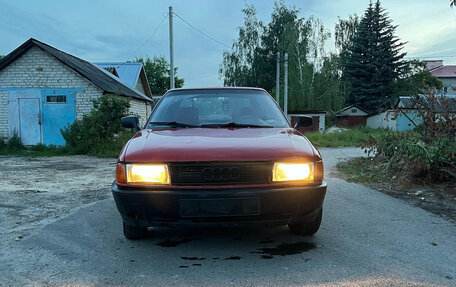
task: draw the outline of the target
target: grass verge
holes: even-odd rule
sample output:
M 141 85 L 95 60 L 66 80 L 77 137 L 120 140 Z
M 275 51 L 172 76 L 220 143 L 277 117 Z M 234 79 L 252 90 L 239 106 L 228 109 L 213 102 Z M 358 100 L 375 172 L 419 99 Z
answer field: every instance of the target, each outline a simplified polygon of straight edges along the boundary
M 13 141 L 10 140 L 7 144 L 0 141 L 0 156 L 10 156 L 33 157 L 67 156 L 80 154 L 68 146 L 48 146 L 40 144 L 35 146 L 26 147 L 21 144 L 17 144 Z M 102 158 L 117 158 L 122 148 L 132 135 L 125 133 L 119 136 L 119 137 L 112 140 L 107 140 L 99 142 L 95 145 L 92 148 L 86 155 L 99 157 Z
M 320 134 L 319 132 L 307 133 L 305 135 L 310 141 L 318 147 L 344 147 L 362 145 L 368 143 L 368 141 L 374 138 L 377 138 L 386 132 L 386 130 L 380 129 L 373 129 L 366 127 L 358 127 L 356 128 L 350 129 L 337 133 L 332 133 Z
M 356 158 L 346 162 L 341 162 L 337 164 L 337 169 L 344 177 L 347 181 L 357 183 L 374 183 L 385 182 L 388 176 L 384 171 L 383 165 L 377 163 L 375 158 Z

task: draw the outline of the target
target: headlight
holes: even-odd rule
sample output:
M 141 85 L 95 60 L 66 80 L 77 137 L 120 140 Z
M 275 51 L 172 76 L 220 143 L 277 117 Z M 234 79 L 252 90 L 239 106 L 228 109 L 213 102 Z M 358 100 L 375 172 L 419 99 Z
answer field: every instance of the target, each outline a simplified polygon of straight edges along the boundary
M 159 184 L 170 184 L 170 178 L 167 165 L 165 164 L 126 164 L 126 182 L 129 183 Z
M 311 161 L 310 163 L 275 163 L 273 170 L 273 182 L 296 181 L 314 181 L 314 165 Z

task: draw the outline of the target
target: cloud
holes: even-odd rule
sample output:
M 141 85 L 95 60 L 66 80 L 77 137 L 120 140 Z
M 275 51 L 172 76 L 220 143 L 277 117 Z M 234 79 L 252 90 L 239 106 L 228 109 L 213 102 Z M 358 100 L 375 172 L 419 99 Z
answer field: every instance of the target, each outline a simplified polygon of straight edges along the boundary
M 168 20 L 164 21 L 150 41 L 143 45 L 167 14 L 169 4 L 173 6 L 175 12 L 196 27 L 218 40 L 230 46 L 238 34 L 237 27 L 243 25 L 243 15 L 241 11 L 245 4 L 252 4 L 256 7 L 258 19 L 266 23 L 270 21 L 274 0 L 240 0 L 220 1 L 206 0 L 184 1 L 177 0 L 161 1 L 157 0 L 127 1 L 90 0 L 68 1 L 51 0 L 47 1 L 13 1 L 6 3 L 0 1 L 1 37 L 0 55 L 8 53 L 30 37 L 34 37 L 66 52 L 90 61 L 125 61 L 137 56 L 149 56 L 162 55 L 169 58 L 168 29 Z M 404 49 L 412 56 L 424 56 L 455 55 L 456 39 L 454 33 L 456 26 L 456 11 L 449 8 L 448 1 L 410 0 L 383 0 L 382 5 L 386 8 L 397 27 L 397 34 L 402 40 L 409 42 Z M 223 83 L 218 78 L 218 71 L 225 47 L 209 39 L 175 17 L 175 62 L 179 69 L 179 75 L 187 79 L 186 86 L 214 86 Z M 326 28 L 332 32 L 339 16 L 345 19 L 351 14 L 362 15 L 370 0 L 286 0 L 287 6 L 296 6 L 306 18 L 313 15 L 322 20 Z M 327 47 L 333 47 L 333 42 L 329 41 Z

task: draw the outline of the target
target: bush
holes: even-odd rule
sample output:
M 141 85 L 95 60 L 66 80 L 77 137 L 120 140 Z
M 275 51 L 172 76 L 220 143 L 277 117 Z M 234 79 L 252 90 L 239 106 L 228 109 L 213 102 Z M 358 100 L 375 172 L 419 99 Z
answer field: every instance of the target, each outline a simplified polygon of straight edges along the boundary
M 68 149 L 77 154 L 86 154 L 97 155 L 98 153 L 109 154 L 118 153 L 126 139 L 127 135 L 131 136 L 131 132 L 124 130 L 121 126 L 121 117 L 128 115 L 130 104 L 128 99 L 123 98 L 112 95 L 104 95 L 93 101 L 94 108 L 90 114 L 84 116 L 81 120 L 77 120 L 71 125 L 61 130 L 62 135 L 66 141 Z
M 25 148 L 20 137 L 16 131 L 15 132 L 14 130 L 13 135 L 8 141 L 6 145 L 7 149 L 10 151 L 17 151 L 22 150 Z
M 399 133 L 390 131 L 371 142 L 367 148 L 369 153 L 374 153 L 376 158 L 385 158 L 388 162 L 387 169 L 401 172 L 411 178 L 419 178 L 433 182 L 441 182 L 456 181 L 456 138 L 452 137 L 445 137 L 437 138 L 432 141 L 426 141 L 422 134 L 411 132 L 405 132 Z

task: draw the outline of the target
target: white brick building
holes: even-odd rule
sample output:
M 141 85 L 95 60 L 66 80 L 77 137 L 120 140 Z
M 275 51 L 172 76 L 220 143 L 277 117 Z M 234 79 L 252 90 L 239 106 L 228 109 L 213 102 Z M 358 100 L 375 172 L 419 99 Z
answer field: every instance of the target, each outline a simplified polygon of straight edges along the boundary
M 152 99 L 141 92 L 129 86 L 109 72 L 81 59 L 65 53 L 35 39 L 30 39 L 24 43 L 0 61 L 0 139 L 5 139 L 16 133 L 20 135 L 25 145 L 32 145 L 42 143 L 48 145 L 61 145 L 65 143 L 60 133 L 60 129 L 80 118 L 93 108 L 92 100 L 97 98 L 104 94 L 116 94 L 130 98 L 131 112 L 140 116 L 141 123 L 145 122 L 150 114 L 152 106 Z

